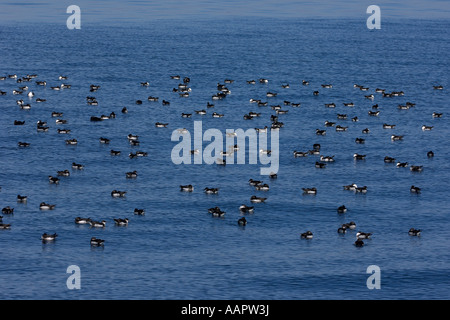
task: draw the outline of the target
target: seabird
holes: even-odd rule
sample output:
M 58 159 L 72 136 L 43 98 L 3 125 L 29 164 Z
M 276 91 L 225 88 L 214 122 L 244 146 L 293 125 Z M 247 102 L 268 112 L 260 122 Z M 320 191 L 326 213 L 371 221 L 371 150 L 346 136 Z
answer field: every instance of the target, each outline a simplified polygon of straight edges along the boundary
M 125 197 L 125 196 L 127 192 L 126 191 L 122 191 L 114 190 L 111 192 L 111 196 L 115 198 L 121 197 Z
M 75 223 L 78 224 L 88 224 L 92 221 L 91 220 L 90 218 L 86 218 L 76 217 L 75 219 Z
M 301 237 L 303 239 L 312 239 L 313 237 L 313 233 L 311 231 L 307 231 L 303 233 L 302 232 Z
M 129 219 L 127 218 L 121 219 L 123 218 L 115 218 L 114 220 L 116 225 L 123 226 L 124 226 L 128 225 Z
M 54 210 L 56 205 L 46 204 L 48 203 L 43 202 L 41 203 L 40 204 L 40 210 Z
M 317 190 L 314 186 L 313 188 L 302 188 L 304 194 L 315 194 L 313 195 L 317 194 Z
M 245 213 L 252 213 L 254 212 L 254 208 L 253 206 L 249 206 L 242 204 L 239 208 L 240 212 Z
M 43 235 L 42 233 L 41 239 L 43 242 L 50 241 L 54 241 L 58 235 L 56 233 L 52 234 L 50 234 L 44 233 Z
M 264 200 L 268 199 L 263 197 L 258 197 L 253 195 L 252 197 L 251 195 L 250 201 L 253 203 L 261 203 L 266 201 Z
M 372 233 L 357 232 L 356 235 L 357 239 L 369 239 L 371 237 Z
M 238 225 L 243 226 L 245 226 L 247 223 L 247 221 L 245 217 L 243 217 L 238 220 Z
M 95 237 L 92 237 L 90 241 L 91 246 L 104 246 L 104 243 L 106 241 Z
M 102 228 L 104 228 L 106 225 L 106 221 L 104 220 L 100 221 L 96 221 L 90 220 L 89 223 L 91 227 Z
M 146 210 L 142 209 L 135 208 L 134 210 L 134 214 L 137 215 L 145 215 L 145 211 Z
M 421 231 L 420 229 L 410 228 L 408 234 L 412 236 L 420 236 Z
M 193 192 L 194 188 L 192 184 L 191 186 L 190 184 L 188 185 L 180 185 L 180 191 L 189 192 Z
M 208 194 L 218 194 L 219 189 L 217 188 L 211 188 L 205 187 L 204 190 L 205 193 Z

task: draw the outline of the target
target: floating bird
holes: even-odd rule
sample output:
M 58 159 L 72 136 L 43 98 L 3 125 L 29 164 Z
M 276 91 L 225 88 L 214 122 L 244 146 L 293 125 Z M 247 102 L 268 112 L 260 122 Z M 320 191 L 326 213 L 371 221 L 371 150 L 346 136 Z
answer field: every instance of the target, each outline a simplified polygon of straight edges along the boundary
M 325 163 L 321 163 L 316 161 L 315 163 L 315 167 L 318 168 L 325 168 L 326 166 L 326 164 Z
M 27 202 L 28 198 L 29 197 L 25 196 L 18 195 L 17 198 L 17 202 L 22 203 L 23 203 Z
M 60 180 L 59 178 L 51 176 L 47 177 L 49 178 L 49 183 L 52 184 L 59 184 Z
M 126 178 L 132 179 L 133 178 L 137 178 L 138 174 L 136 170 L 135 171 L 129 172 L 126 173 Z
M 353 156 L 354 159 L 357 160 L 365 160 L 366 156 L 367 155 L 363 155 L 361 154 L 355 153 Z
M 338 124 L 335 128 L 336 131 L 339 132 L 347 131 L 348 127 L 343 126 L 339 125 Z
M 356 193 L 367 193 L 367 186 L 362 186 L 364 187 L 356 187 L 355 190 Z
M 358 186 L 354 183 L 352 184 L 343 186 L 344 190 L 348 190 L 355 191 L 357 187 Z
M 313 188 L 302 188 L 304 194 L 315 194 L 313 195 L 317 194 L 317 190 L 314 186 Z
M 211 215 L 212 214 L 213 217 L 222 217 L 224 216 L 226 212 L 222 210 L 219 207 L 215 206 L 217 207 L 209 208 L 208 211 Z
M 411 165 L 410 167 L 410 171 L 417 172 L 421 172 L 423 170 L 423 166 L 415 166 Z
M 371 237 L 372 233 L 357 232 L 356 235 L 357 239 L 369 239 Z
M 325 156 L 321 155 L 320 157 L 320 161 L 329 162 L 335 162 L 334 155 L 332 156 Z
M 420 236 L 421 232 L 421 230 L 419 229 L 410 228 L 408 234 L 412 236 Z
M 240 206 L 239 209 L 241 213 L 253 213 L 254 211 L 254 207 L 252 206 L 248 206 L 243 204 L 243 205 Z
M 192 184 L 191 186 L 190 184 L 188 185 L 180 185 L 180 191 L 189 192 L 193 192 L 194 188 Z
M 238 225 L 243 226 L 247 225 L 247 221 L 245 217 L 243 217 L 238 220 Z
M 105 220 L 99 221 L 90 220 L 89 223 L 91 227 L 100 228 L 104 228 L 106 226 L 106 222 Z
M 2 210 L 2 214 L 13 214 L 14 212 L 14 208 L 12 208 L 8 206 L 6 208 L 5 206 Z
M 293 152 L 294 156 L 295 157 L 306 157 L 308 154 L 308 152 L 295 151 Z
M 307 231 L 303 233 L 300 234 L 302 235 L 300 235 L 302 239 L 312 239 L 313 237 L 313 233 L 311 231 Z
M 360 239 L 357 239 L 354 243 L 354 244 L 356 247 L 360 247 L 364 246 L 364 242 Z
M 408 166 L 408 162 L 397 162 L 396 167 L 407 167 Z
M 347 227 L 343 226 L 342 226 L 338 228 L 337 232 L 341 234 L 345 234 L 347 231 Z
M 344 227 L 345 225 L 345 228 L 353 230 L 356 228 L 356 223 L 352 221 L 351 222 L 343 224 L 342 226 Z
M 261 203 L 265 202 L 266 199 L 267 201 L 267 198 L 262 197 L 258 197 L 253 195 L 252 197 L 251 195 L 250 201 L 253 203 Z
M 77 217 L 75 219 L 75 223 L 78 224 L 90 224 L 91 221 L 93 221 L 89 218 L 85 218 Z
M 68 139 L 70 140 L 65 140 L 65 143 L 68 145 L 77 145 L 78 143 L 77 139 Z
M 84 165 L 75 163 L 74 161 L 72 164 L 72 168 L 77 170 L 81 170 L 84 169 Z
M 30 145 L 30 143 L 24 142 L 18 142 L 18 147 L 23 148 L 29 147 Z
M 319 135 L 326 135 L 326 130 L 324 130 L 316 129 L 316 134 Z
M 218 194 L 219 189 L 217 188 L 211 188 L 205 187 L 204 190 L 205 193 L 208 194 Z
M 117 156 L 121 154 L 121 151 L 111 150 L 110 153 L 112 156 Z
M 146 210 L 142 209 L 135 208 L 134 210 L 134 214 L 137 215 L 145 215 L 145 211 Z
M 250 185 L 255 186 L 263 183 L 262 182 L 262 181 L 259 180 L 249 179 L 249 181 L 248 181 Z
M 392 141 L 396 141 L 403 140 L 403 137 L 405 136 L 395 135 L 391 135 L 391 139 Z
M 129 222 L 129 219 L 127 218 L 121 219 L 123 218 L 115 218 L 114 220 L 116 225 L 121 226 L 127 226 Z
M 267 184 L 259 184 L 255 186 L 255 189 L 259 191 L 269 191 L 269 185 Z
M 99 239 L 95 237 L 92 237 L 90 241 L 91 246 L 104 246 L 104 244 L 105 240 Z
M 53 205 L 43 202 L 41 203 L 40 204 L 40 210 L 54 210 L 56 206 L 57 205 Z
M 44 242 L 50 241 L 54 241 L 58 235 L 56 233 L 52 234 L 50 234 L 44 233 L 43 235 L 42 233 L 41 240 Z
M 124 197 L 125 197 L 125 196 L 127 192 L 126 191 L 122 191 L 114 190 L 111 192 L 111 196 L 115 198 Z

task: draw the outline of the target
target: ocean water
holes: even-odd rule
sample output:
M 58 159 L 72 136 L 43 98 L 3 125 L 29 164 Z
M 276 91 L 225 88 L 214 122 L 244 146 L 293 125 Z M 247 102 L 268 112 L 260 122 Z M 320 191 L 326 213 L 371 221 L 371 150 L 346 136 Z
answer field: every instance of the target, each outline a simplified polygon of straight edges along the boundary
M 81 30 L 68 30 L 63 23 L 2 24 L 0 28 L 0 76 L 38 74 L 31 82 L 18 83 L 13 79 L 0 80 L 0 89 L 8 93 L 0 98 L 0 207 L 14 207 L 13 215 L 3 214 L 3 223 L 11 224 L 11 230 L 0 230 L 0 299 L 93 299 L 200 300 L 238 299 L 299 300 L 322 299 L 450 299 L 449 168 L 448 66 L 450 45 L 448 20 L 384 20 L 380 30 L 367 30 L 365 20 L 232 18 L 193 21 L 165 20 L 137 24 L 109 25 L 83 24 Z M 279 130 L 279 167 L 277 180 L 260 175 L 261 164 L 229 165 L 175 165 L 170 155 L 177 142 L 170 141 L 173 130 L 186 127 L 193 135 L 194 121 L 202 121 L 203 129 L 245 129 L 270 126 L 271 106 L 280 104 L 289 113 L 278 116 L 285 126 Z M 334 155 L 336 160 L 324 169 L 316 169 L 317 154 L 295 159 L 292 151 L 309 151 L 315 143 L 321 144 L 321 155 Z M 368 266 L 379 265 L 381 289 L 369 289 L 366 284 Z M 182 81 L 169 76 L 190 77 L 191 95 L 186 99 L 171 91 Z M 67 289 L 68 266 L 79 266 L 81 289 Z M 385 155 L 425 168 L 419 174 L 383 161 Z M 235 81 L 226 85 L 232 92 L 223 100 L 213 101 L 211 97 L 226 78 Z M 108 221 L 103 229 L 73 223 L 77 216 Z M 248 225 L 238 226 L 240 204 L 254 205 L 255 213 L 245 215 Z M 373 234 L 361 249 L 354 246 L 356 230 Z M 67 168 L 72 176 L 62 177 L 59 185 L 49 184 L 47 177 Z M 366 195 L 343 190 L 343 186 L 353 183 L 369 187 Z M 247 180 L 259 179 L 270 185 L 270 191 L 256 191 Z M 342 235 L 337 233 L 338 226 L 353 220 L 358 227 Z M 36 95 L 32 98 L 11 92 L 24 84 Z M 386 98 L 374 88 L 405 92 L 403 96 Z M 55 242 L 43 244 L 39 237 L 45 232 L 59 234 Z M 226 212 L 224 218 L 212 218 L 207 209 L 217 206 Z M 325 119 L 349 128 L 346 132 L 336 132 L 334 127 L 324 127 Z M 89 118 L 115 112 L 118 117 L 96 123 Z M 67 124 L 59 126 L 51 116 L 52 111 L 62 112 Z M 104 248 L 90 247 L 90 237 L 105 239 Z M 49 132 L 36 132 L 36 121 L 48 121 Z M 129 133 L 139 135 L 140 146 L 131 146 L 126 138 Z M 148 152 L 148 157 L 130 159 L 127 154 L 139 150 Z M 114 199 L 109 193 L 115 189 L 127 191 L 126 198 Z M 113 218 L 130 218 L 127 227 L 115 227 Z M 40 202 L 56 204 L 55 211 L 39 211 Z M 251 195 L 267 197 L 266 203 L 250 204 Z M 262 113 L 260 117 L 245 121 L 242 116 L 250 111 Z M 15 103 L 19 98 L 31 104 L 31 110 L 23 110 Z M 206 187 L 219 187 L 219 195 L 207 195 L 202 191 Z M 317 195 L 302 195 L 302 188 L 317 187 Z M 269 83 L 250 85 L 246 80 L 268 78 Z M 379 117 L 368 116 L 373 104 L 379 104 Z M 423 230 L 420 237 L 408 236 L 410 227 Z M 180 185 L 193 184 L 193 193 L 180 192 Z M 56 91 L 49 88 L 67 82 L 72 88 Z M 99 106 L 87 105 L 86 96 L 95 96 Z M 416 103 L 410 110 L 398 110 L 398 104 Z M 249 103 L 249 99 L 268 101 L 268 107 Z M 314 239 L 300 239 L 300 234 L 310 229 Z M 15 202 L 18 194 L 29 196 L 26 204 Z M 366 161 L 354 161 L 353 153 L 366 154 Z M 125 172 L 137 170 L 137 179 L 126 179 Z M 72 161 L 85 165 L 85 170 L 72 170 Z M 423 189 L 420 195 L 410 193 L 411 184 Z M 133 215 L 135 207 L 147 210 L 144 216 Z M 300 107 L 284 106 L 284 100 L 301 103 Z M 65 145 L 66 138 L 79 140 L 76 146 Z M 31 143 L 30 148 L 18 148 L 19 140 Z M 71 129 L 71 135 L 57 134 L 59 128 Z M 390 135 L 404 135 L 403 141 L 391 141 Z M 112 140 L 108 146 L 99 143 L 100 136 Z M 344 204 L 349 211 L 339 215 L 336 209 Z M 110 149 L 123 151 L 119 157 L 110 156 Z M 156 121 L 168 123 L 167 128 L 155 128 Z M 315 134 L 317 128 L 328 130 L 324 137 Z M 101 85 L 97 92 L 88 91 L 91 84 Z M 25 120 L 25 126 L 13 126 L 14 120 Z M 383 129 L 383 123 L 396 124 L 395 129 Z M 348 120 L 337 120 L 337 114 L 348 114 Z M 355 144 L 356 137 L 366 138 L 365 144 Z M 213 111 L 224 114 L 224 118 L 212 118 Z M 279 93 L 275 98 L 266 97 L 267 91 Z M 208 110 L 205 116 L 194 114 L 199 109 Z M 432 112 L 444 113 L 442 118 L 432 118 Z M 45 87 L 35 85 L 38 80 L 48 81 Z M 360 91 L 354 84 L 364 85 L 369 91 Z M 160 97 L 158 102 L 147 101 L 148 96 Z M 422 125 L 433 126 L 432 131 L 422 131 Z M 194 113 L 191 118 L 181 118 L 181 113 Z M 170 106 L 162 106 L 162 99 L 170 101 Z M 206 108 L 207 101 L 215 104 L 214 108 Z M 342 105 L 354 101 L 354 108 Z M 324 107 L 334 101 L 336 108 Z M 364 97 L 374 93 L 374 101 Z M 427 158 L 430 149 L 436 156 Z M 148 80 L 150 87 L 139 85 Z M 362 135 L 364 127 L 372 131 Z M 444 90 L 432 89 L 441 84 Z M 47 100 L 36 104 L 36 98 Z M 359 122 L 349 120 L 356 115 Z M 120 113 L 127 106 L 128 114 Z

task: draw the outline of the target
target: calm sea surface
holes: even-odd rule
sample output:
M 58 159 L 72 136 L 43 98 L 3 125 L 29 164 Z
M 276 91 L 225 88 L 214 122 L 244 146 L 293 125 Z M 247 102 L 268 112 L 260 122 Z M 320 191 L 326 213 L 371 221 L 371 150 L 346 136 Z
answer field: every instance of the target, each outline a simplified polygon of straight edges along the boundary
M 3 224 L 11 224 L 11 230 L 0 230 L 0 299 L 364 299 L 450 299 L 449 139 L 449 21 L 412 20 L 384 21 L 380 30 L 367 30 L 365 20 L 240 19 L 197 21 L 156 21 L 145 24 L 116 26 L 82 25 L 82 30 L 68 30 L 64 24 L 5 24 L 0 26 L 0 76 L 38 74 L 31 82 L 17 83 L 15 79 L 0 80 L 0 109 L 0 207 L 14 207 L 14 214 L 3 214 Z M 279 105 L 289 113 L 278 115 L 281 122 L 278 179 L 260 175 L 261 164 L 231 165 L 175 165 L 171 159 L 173 130 L 186 127 L 193 136 L 194 121 L 202 121 L 203 129 L 262 128 L 271 124 L 272 105 Z M 318 154 L 296 159 L 292 151 L 309 151 L 315 143 L 321 144 L 321 154 L 337 159 L 321 170 L 314 167 Z M 77 264 L 81 272 L 81 290 L 69 290 L 66 285 L 68 266 Z M 369 290 L 366 285 L 368 266 L 377 264 L 381 271 L 381 289 Z M 230 95 L 220 101 L 211 99 L 224 79 L 233 79 Z M 383 161 L 385 155 L 424 168 L 419 174 Z M 102 229 L 73 223 L 76 216 L 108 221 Z M 190 77 L 190 96 L 185 98 L 173 91 L 184 77 Z M 248 225 L 238 226 L 240 204 L 254 205 L 255 213 L 245 215 Z M 72 176 L 62 177 L 59 185 L 49 184 L 47 177 L 67 168 Z M 357 231 L 373 233 L 362 249 L 354 246 Z M 366 195 L 343 190 L 343 186 L 353 183 L 369 187 Z M 270 191 L 256 191 L 247 180 L 258 179 L 270 185 Z M 336 232 L 343 223 L 354 221 L 358 227 L 342 235 Z M 116 112 L 117 118 L 93 123 L 89 117 Z M 207 209 L 217 206 L 226 212 L 224 218 L 212 218 Z M 374 89 L 405 92 L 403 96 L 386 98 Z M 59 234 L 54 243 L 41 243 L 43 232 Z M 349 128 L 345 133 L 323 125 L 326 120 Z M 49 132 L 36 132 L 37 120 L 48 121 Z M 90 247 L 91 236 L 106 240 L 103 248 Z M 51 112 L 62 112 L 67 124 L 56 124 Z M 57 205 L 54 211 L 39 211 L 41 201 Z M 113 189 L 128 191 L 125 198 L 115 199 L 110 194 Z M 114 218 L 130 218 L 128 227 L 116 227 Z M 140 146 L 130 146 L 127 134 L 139 135 Z M 129 159 L 129 152 L 148 151 L 148 157 Z M 252 194 L 268 198 L 265 203 L 250 204 Z M 23 110 L 15 103 L 19 98 L 32 105 L 30 110 Z M 204 187 L 219 187 L 218 195 L 205 195 Z M 317 187 L 317 195 L 303 195 L 302 188 Z M 310 229 L 315 237 L 310 240 L 300 239 L 300 234 Z M 408 236 L 410 227 L 423 230 L 420 237 Z M 180 185 L 193 184 L 193 193 L 180 192 Z M 13 95 L 12 91 L 26 85 L 30 88 L 21 95 Z M 95 96 L 99 106 L 87 105 L 86 96 Z M 251 111 L 262 115 L 249 121 L 242 117 Z M 410 110 L 398 110 L 398 104 L 416 103 Z M 50 89 L 65 82 L 72 88 L 58 91 Z M 267 107 L 248 102 L 251 98 L 269 102 Z M 354 161 L 353 153 L 366 154 L 366 161 Z M 137 170 L 137 179 L 126 179 L 125 172 Z M 29 196 L 26 204 L 16 202 L 17 194 Z M 72 161 L 85 165 L 85 170 L 72 170 Z M 410 193 L 411 184 L 422 188 L 421 194 Z M 78 139 L 77 146 L 66 146 L 65 139 Z M 367 115 L 377 103 L 380 116 Z M 134 208 L 146 209 L 145 216 L 134 215 Z M 302 104 L 298 107 L 284 106 L 284 100 Z M 336 209 L 344 204 L 349 211 L 339 215 Z M 18 148 L 18 141 L 31 143 L 30 148 Z M 110 149 L 123 151 L 120 156 L 110 157 Z M 392 134 L 405 136 L 402 141 L 391 141 Z M 109 138 L 110 145 L 99 144 L 99 137 Z M 169 123 L 167 128 L 155 128 L 155 122 Z M 102 87 L 96 92 L 89 92 L 91 83 Z M 56 133 L 63 128 L 71 130 L 70 136 Z M 327 129 L 325 136 L 316 136 L 316 129 Z M 395 129 L 383 129 L 383 123 L 396 124 Z M 348 120 L 337 120 L 337 114 L 347 114 Z M 25 120 L 24 126 L 14 126 L 14 120 Z M 268 91 L 279 93 L 275 98 L 266 97 Z M 158 102 L 147 101 L 148 96 L 160 97 Z M 365 138 L 365 144 L 355 144 L 357 137 Z M 422 131 L 422 125 L 433 126 L 432 131 Z M 182 118 L 180 113 L 193 113 L 192 118 Z M 354 83 L 370 88 L 366 91 L 359 90 Z M 212 118 L 212 112 L 224 114 L 222 118 Z M 432 118 L 433 112 L 443 113 L 442 118 Z M 203 109 L 208 113 L 202 116 L 193 111 Z M 257 83 L 260 78 L 270 79 L 267 84 Z M 436 154 L 432 159 L 426 156 L 431 149 Z M 47 80 L 45 88 L 35 82 Z M 30 90 L 36 94 L 32 99 L 26 95 Z M 328 103 L 336 103 L 336 108 L 324 107 Z M 171 75 L 181 75 L 181 80 L 171 79 Z M 321 84 L 332 84 L 332 88 L 322 88 Z M 353 101 L 354 108 L 342 105 Z M 374 93 L 374 101 L 364 97 Z M 444 90 L 432 89 L 441 84 Z M 254 78 L 256 85 L 246 84 Z M 139 85 L 148 80 L 149 87 Z M 36 103 L 36 97 L 47 101 Z M 170 105 L 161 105 L 164 98 Z M 128 114 L 120 113 L 127 106 Z

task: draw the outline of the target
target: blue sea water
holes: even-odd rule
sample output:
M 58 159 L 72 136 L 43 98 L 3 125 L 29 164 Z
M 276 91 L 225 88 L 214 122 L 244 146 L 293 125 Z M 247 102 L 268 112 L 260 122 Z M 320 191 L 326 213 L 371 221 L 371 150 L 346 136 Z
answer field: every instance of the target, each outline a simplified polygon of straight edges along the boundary
M 450 45 L 448 20 L 384 20 L 380 30 L 368 30 L 363 19 L 229 19 L 191 21 L 167 20 L 121 25 L 83 25 L 80 30 L 68 30 L 64 23 L 4 24 L 0 26 L 0 75 L 38 74 L 34 81 L 19 83 L 12 79 L 0 80 L 0 89 L 8 93 L 0 98 L 0 207 L 14 206 L 14 215 L 3 215 L 3 223 L 11 224 L 11 230 L 0 230 L 0 299 L 147 299 L 151 300 L 204 299 L 308 300 L 313 299 L 450 299 L 449 168 L 448 66 Z M 278 117 L 285 125 L 280 131 L 280 162 L 277 180 L 260 175 L 261 164 L 231 165 L 176 165 L 171 161 L 172 131 L 178 128 L 193 130 L 194 121 L 202 121 L 203 129 L 245 129 L 270 126 L 271 105 L 279 104 L 289 112 Z M 336 161 L 323 169 L 313 167 L 319 156 L 294 158 L 292 151 L 309 151 L 314 143 L 321 143 L 321 154 L 335 156 Z M 249 223 L 244 227 L 238 226 L 240 204 L 249 204 L 251 195 L 267 197 L 266 203 L 254 204 L 256 212 L 245 216 Z M 81 290 L 67 289 L 67 267 L 77 264 L 81 272 Z M 177 74 L 190 78 L 191 96 L 183 98 L 171 90 L 181 82 L 169 77 Z M 367 289 L 368 266 L 380 266 L 381 289 Z M 420 174 L 383 162 L 385 155 L 425 168 Z M 104 230 L 73 223 L 77 216 L 108 221 Z M 226 85 L 232 93 L 223 100 L 211 101 L 217 85 L 227 79 L 235 81 Z M 356 230 L 374 233 L 361 249 L 354 246 Z M 48 176 L 66 168 L 72 172 L 57 185 L 48 184 Z M 252 178 L 269 183 L 270 191 L 256 191 L 247 181 Z M 368 194 L 356 194 L 341 187 L 353 183 L 368 187 Z M 374 88 L 405 92 L 404 96 L 384 98 Z M 338 227 L 353 220 L 358 228 L 343 235 L 337 233 Z M 36 97 L 12 94 L 12 90 L 27 84 Z M 116 112 L 117 118 L 95 123 L 89 117 Z M 223 218 L 212 218 L 207 209 L 216 206 L 227 212 Z M 325 119 L 349 128 L 346 132 L 336 132 L 334 127 L 324 128 Z M 54 243 L 42 243 L 40 236 L 45 232 L 60 235 Z M 37 120 L 47 121 L 51 130 L 43 134 L 36 131 Z M 56 125 L 51 112 L 63 112 L 67 125 Z M 90 237 L 105 239 L 105 248 L 90 247 Z M 126 135 L 139 134 L 141 146 L 131 147 Z M 115 227 L 113 218 L 130 218 L 128 227 Z M 113 199 L 109 193 L 115 189 L 128 191 L 125 198 Z M 39 211 L 41 201 L 56 204 L 54 211 Z M 128 152 L 148 151 L 148 157 L 129 159 Z M 31 103 L 31 110 L 21 110 L 16 102 L 19 98 Z M 248 85 L 246 80 L 268 78 L 269 84 Z M 64 82 L 73 87 L 56 92 L 49 88 Z M 204 187 L 219 187 L 219 195 L 205 195 Z M 302 195 L 302 188 L 317 187 L 316 196 Z M 411 227 L 423 230 L 420 238 L 407 235 Z M 381 114 L 372 118 L 367 112 L 377 103 Z M 260 111 L 260 117 L 244 121 L 243 114 Z M 96 96 L 99 106 L 86 105 L 86 96 Z M 311 230 L 315 237 L 310 240 L 300 239 L 300 233 Z M 262 108 L 248 101 L 252 98 L 270 102 Z M 193 184 L 193 193 L 180 192 L 180 185 Z M 396 107 L 409 101 L 417 104 L 407 111 Z M 82 171 L 71 170 L 72 161 L 86 165 Z M 125 172 L 137 170 L 138 179 L 126 179 Z M 17 194 L 29 196 L 26 204 L 16 203 Z M 354 161 L 353 153 L 366 154 L 366 161 Z M 146 209 L 145 217 L 133 215 L 134 208 Z M 422 188 L 420 195 L 410 193 L 411 184 Z M 404 135 L 404 141 L 390 141 L 391 134 Z M 66 146 L 64 139 L 78 139 L 77 146 Z M 301 103 L 299 108 L 283 105 L 284 100 Z M 69 136 L 56 133 L 59 127 L 72 130 Z M 344 204 L 349 212 L 338 215 L 336 208 Z M 91 83 L 102 86 L 97 92 L 88 91 Z M 18 141 L 30 142 L 30 148 L 18 148 Z M 110 138 L 110 145 L 99 144 L 99 137 Z M 123 151 L 117 158 L 109 155 L 111 149 Z M 47 87 L 36 86 L 35 80 L 47 80 Z M 317 136 L 315 129 L 327 129 L 326 136 Z M 278 92 L 277 98 L 266 98 L 267 91 Z M 147 102 L 147 96 L 159 96 L 159 102 Z M 14 120 L 26 120 L 25 126 L 13 126 Z M 167 128 L 155 128 L 155 122 L 169 123 Z M 395 129 L 382 129 L 383 123 L 396 124 Z M 337 113 L 348 114 L 348 120 L 337 120 Z M 213 111 L 224 114 L 223 118 L 211 118 Z M 365 144 L 355 144 L 356 137 L 366 138 Z M 370 90 L 361 92 L 354 84 L 364 85 Z M 432 118 L 432 112 L 444 113 L 442 118 Z M 434 126 L 432 131 L 422 131 L 422 125 Z M 344 107 L 343 102 L 355 102 L 355 107 Z M 191 118 L 181 118 L 181 113 L 194 113 Z M 68 75 L 68 80 L 58 81 L 58 75 Z M 336 108 L 325 108 L 325 103 L 336 103 Z M 203 117 L 193 111 L 207 109 Z M 431 149 L 436 154 L 432 159 L 426 156 Z M 35 98 L 42 98 L 48 101 L 36 104 Z M 162 99 L 170 101 L 170 106 L 162 106 Z M 374 93 L 373 102 L 363 97 Z M 121 114 L 122 107 L 128 107 L 128 114 Z M 360 133 L 365 127 L 371 130 L 369 134 Z M 309 86 L 302 86 L 302 80 L 309 80 Z M 149 80 L 149 88 L 139 85 Z M 207 101 L 216 105 L 206 109 Z M 329 82 L 333 88 L 320 87 Z M 432 89 L 443 84 L 444 90 Z M 356 115 L 359 122 L 349 120 Z

